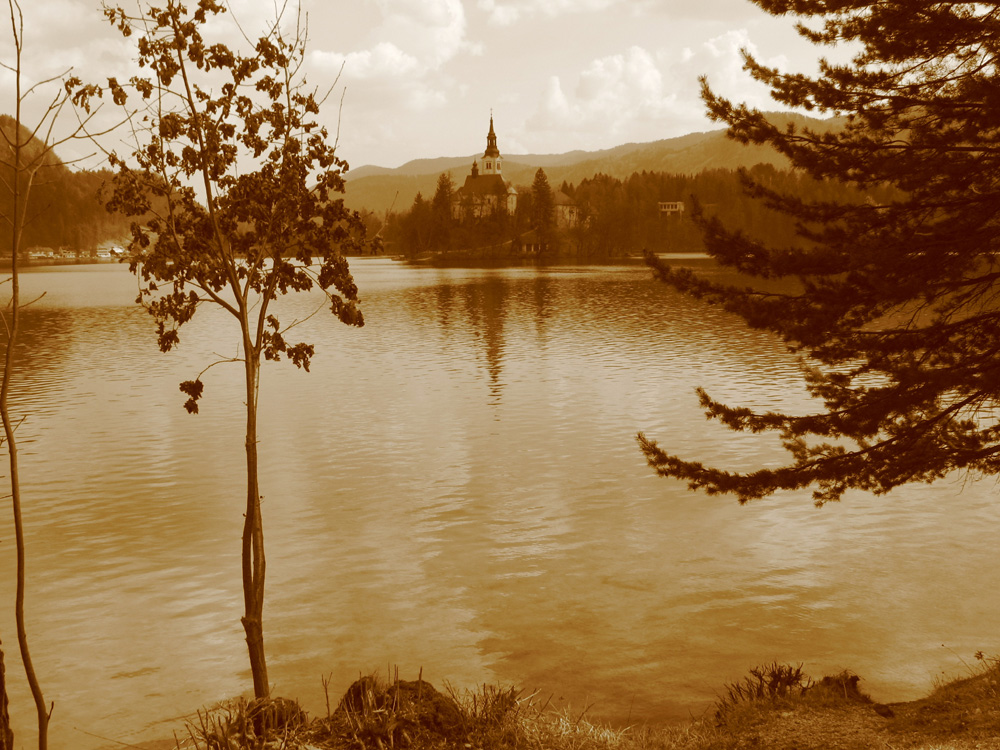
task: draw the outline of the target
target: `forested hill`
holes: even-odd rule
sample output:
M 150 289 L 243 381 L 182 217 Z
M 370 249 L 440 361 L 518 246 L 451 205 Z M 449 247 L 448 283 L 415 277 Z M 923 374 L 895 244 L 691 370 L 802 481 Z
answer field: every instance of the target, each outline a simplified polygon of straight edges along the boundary
M 648 171 L 678 174 L 695 174 L 710 169 L 732 170 L 761 163 L 786 169 L 788 160 L 768 147 L 742 145 L 727 138 L 722 129 L 647 143 L 627 144 L 603 151 L 575 151 L 563 154 L 504 155 L 503 173 L 505 178 L 516 185 L 530 184 L 537 168 L 543 167 L 551 184 L 558 185 L 564 181 L 576 184 L 597 174 L 623 179 L 636 172 Z M 457 185 L 462 185 L 478 153 L 467 156 L 415 160 L 394 169 L 365 166 L 347 173 L 348 186 L 344 202 L 350 207 L 383 213 L 392 206 L 393 211 L 407 211 L 419 191 L 426 197 L 433 195 L 439 174 L 448 172 Z M 793 122 L 822 132 L 837 127 L 839 121 L 815 119 L 788 113 L 773 113 L 768 117 L 778 125 Z
M 22 241 L 22 251 L 27 252 L 32 249 L 63 250 L 69 254 L 91 255 L 102 242 L 124 238 L 128 233 L 128 219 L 119 215 L 109 215 L 98 200 L 99 189 L 111 176 L 109 171 L 77 171 L 64 166 L 53 153 L 37 175 L 30 194 L 26 224 Z M 0 210 L 3 216 L 12 216 L 13 196 L 7 188 L 0 184 Z M 0 256 L 10 257 L 11 237 L 9 225 L 5 222 L 0 248 Z M 15 120 L 8 115 L 0 115 L 0 127 L 8 137 L 14 136 Z M 0 167 L 5 186 L 12 184 L 12 170 L 7 164 Z M 29 146 L 29 151 L 40 149 L 40 144 L 35 142 Z M 5 152 L 7 148 L 5 140 L 0 146 Z

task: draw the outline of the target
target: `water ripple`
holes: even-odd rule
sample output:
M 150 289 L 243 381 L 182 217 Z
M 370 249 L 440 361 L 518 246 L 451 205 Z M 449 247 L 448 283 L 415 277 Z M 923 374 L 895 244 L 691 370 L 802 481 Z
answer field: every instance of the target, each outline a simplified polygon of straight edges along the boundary
M 777 442 L 766 436 L 736 436 L 705 420 L 692 391 L 702 385 L 719 399 L 767 408 L 810 409 L 793 356 L 766 333 L 746 330 L 734 317 L 666 290 L 637 267 L 496 270 L 408 268 L 381 259 L 353 262 L 368 324 L 353 330 L 318 314 L 293 330 L 317 349 L 311 373 L 269 363 L 262 377 L 260 444 L 269 576 L 265 622 L 273 682 L 315 711 L 324 711 L 318 676 L 332 673 L 336 691 L 363 672 L 389 664 L 460 685 L 495 679 L 544 690 L 605 717 L 681 718 L 711 702 L 717 687 L 757 661 L 806 661 L 814 674 L 849 666 L 870 678 L 869 688 L 885 701 L 912 696 L 952 657 L 927 648 L 946 639 L 960 654 L 988 647 L 997 599 L 990 532 L 1000 519 L 991 486 L 948 481 L 875 499 L 858 495 L 818 512 L 801 493 L 741 508 L 729 500 L 701 496 L 651 474 L 634 444 L 639 429 L 686 456 L 749 470 L 784 459 Z M 238 367 L 212 368 L 199 416 L 186 415 L 177 385 L 234 348 L 230 321 L 207 310 L 182 330 L 181 347 L 165 356 L 157 351 L 149 317 L 131 305 L 135 281 L 121 268 L 102 266 L 28 274 L 26 288 L 50 292 L 28 311 L 12 408 L 26 418 L 20 430 L 32 584 L 29 597 L 40 672 L 63 720 L 53 727 L 55 750 L 96 746 L 69 727 L 132 741 L 165 734 L 163 722 L 246 688 L 239 569 L 243 493 L 242 381 Z M 307 318 L 320 300 L 305 294 L 277 306 L 283 321 Z M 9 544 L 0 547 L 0 598 L 8 602 L 13 590 Z M 15 674 L 11 702 L 27 699 Z M 9 613 L 0 610 L 0 632 L 12 632 Z M 0 539 L 10 539 L 9 520 L 0 514 Z

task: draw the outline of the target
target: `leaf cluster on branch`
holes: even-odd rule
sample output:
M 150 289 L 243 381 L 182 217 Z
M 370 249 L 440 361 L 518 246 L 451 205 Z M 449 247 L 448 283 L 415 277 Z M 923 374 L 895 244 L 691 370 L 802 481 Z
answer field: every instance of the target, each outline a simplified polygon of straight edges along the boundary
M 345 162 L 336 155 L 336 144 L 317 118 L 323 97 L 307 85 L 301 72 L 305 51 L 305 29 L 299 26 L 287 37 L 276 20 L 246 55 L 202 38 L 205 20 L 226 10 L 215 0 L 200 0 L 193 12 L 172 0 L 162 8 L 152 8 L 137 18 L 121 8 L 105 7 L 105 17 L 126 36 L 138 35 L 139 65 L 151 75 L 133 77 L 126 84 L 110 78 L 107 86 L 115 101 L 138 108 L 131 117 L 136 148 L 126 156 L 109 155 L 116 174 L 108 209 L 144 219 L 131 224 L 130 268 L 146 281 L 139 298 L 157 321 L 160 348 L 166 352 L 179 342 L 179 329 L 203 302 L 214 302 L 237 318 L 247 318 L 253 329 L 246 355 L 275 360 L 287 353 L 295 364 L 306 368 L 313 350 L 306 344 L 288 344 L 268 306 L 283 293 L 321 289 L 326 293 L 330 310 L 342 322 L 360 327 L 364 322 L 345 253 L 360 251 L 366 231 L 359 215 L 343 206 Z

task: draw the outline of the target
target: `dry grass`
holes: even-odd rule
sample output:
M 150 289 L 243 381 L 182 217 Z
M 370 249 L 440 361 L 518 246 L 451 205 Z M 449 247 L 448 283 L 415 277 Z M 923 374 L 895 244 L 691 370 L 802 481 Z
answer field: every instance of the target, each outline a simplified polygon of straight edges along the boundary
M 198 712 L 195 720 L 187 724 L 187 737 L 176 740 L 177 748 L 195 748 L 199 750 L 240 750 L 254 748 L 296 748 L 301 735 L 308 729 L 309 722 L 305 714 L 296 702 L 281 698 L 249 701 L 244 697 L 218 705 L 214 709 Z
M 197 718 L 188 724 L 185 737 L 177 739 L 176 750 L 394 750 L 399 747 L 414 750 L 665 750 L 707 750 L 731 746 L 718 743 L 726 732 L 710 722 L 698 721 L 679 727 L 633 727 L 617 728 L 592 721 L 582 715 L 554 711 L 534 693 L 528 695 L 511 687 L 484 685 L 474 690 L 458 691 L 448 687 L 446 699 L 456 708 L 459 720 L 444 731 L 430 731 L 412 701 L 400 698 L 399 681 L 385 683 L 374 674 L 355 683 L 334 712 L 328 709 L 326 717 L 309 720 L 294 702 L 278 699 L 271 701 L 234 700 L 197 714 Z
M 981 656 L 968 677 L 939 686 L 930 696 L 915 702 L 885 706 L 875 704 L 858 688 L 860 678 L 849 671 L 813 682 L 799 667 L 775 664 L 754 668 L 745 679 L 726 685 L 713 713 L 679 727 L 615 727 L 591 721 L 586 716 L 554 711 L 536 694 L 527 694 L 510 687 L 485 685 L 470 691 L 447 690 L 441 694 L 425 682 L 381 681 L 375 674 L 357 681 L 332 712 L 328 699 L 326 717 L 309 720 L 294 702 L 280 700 L 261 702 L 235 701 L 201 714 L 189 725 L 186 737 L 177 743 L 178 750 L 541 750 L 741 750 L 746 747 L 779 750 L 903 750 L 1000 750 L 1000 663 Z
M 940 685 L 926 698 L 896 706 L 896 718 L 891 727 L 892 733 L 899 738 L 922 737 L 944 743 L 951 742 L 954 737 L 961 736 L 978 743 L 983 747 L 1000 748 L 1000 659 L 986 657 L 981 652 L 976 655 L 977 662 L 968 666 L 968 676 Z

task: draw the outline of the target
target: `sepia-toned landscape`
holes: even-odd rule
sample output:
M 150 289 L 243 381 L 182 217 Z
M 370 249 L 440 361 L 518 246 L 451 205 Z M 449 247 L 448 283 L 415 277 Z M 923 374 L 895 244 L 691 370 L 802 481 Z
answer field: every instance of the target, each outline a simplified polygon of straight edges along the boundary
M 998 5 L 896 0 L 713 0 L 695 8 L 669 0 L 366 0 L 351 4 L 197 0 L 128 5 L 8 0 L 0 73 L 0 301 L 0 476 L 0 750 L 432 748 L 677 749 L 1000 748 L 1000 660 L 995 638 L 999 351 Z

